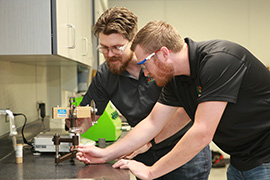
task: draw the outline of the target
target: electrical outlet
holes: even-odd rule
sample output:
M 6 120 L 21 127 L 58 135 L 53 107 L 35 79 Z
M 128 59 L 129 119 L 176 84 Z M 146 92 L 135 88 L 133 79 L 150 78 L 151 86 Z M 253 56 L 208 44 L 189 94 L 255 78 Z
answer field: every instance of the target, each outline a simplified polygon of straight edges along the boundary
M 37 101 L 36 105 L 36 109 L 39 110 L 40 109 L 39 104 L 44 103 L 43 101 Z
M 43 121 L 46 115 L 45 104 L 45 103 L 41 101 L 37 101 L 37 110 L 39 115 L 42 119 Z

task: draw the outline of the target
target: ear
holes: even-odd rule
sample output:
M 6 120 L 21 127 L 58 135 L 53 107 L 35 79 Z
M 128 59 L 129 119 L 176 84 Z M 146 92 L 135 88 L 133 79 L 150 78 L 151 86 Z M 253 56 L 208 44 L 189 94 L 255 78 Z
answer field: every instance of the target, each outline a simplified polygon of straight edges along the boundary
M 164 46 L 160 48 L 161 53 L 158 54 L 160 55 L 159 57 L 161 60 L 161 58 L 165 60 L 166 61 L 167 61 L 170 53 L 171 51 L 166 47 Z

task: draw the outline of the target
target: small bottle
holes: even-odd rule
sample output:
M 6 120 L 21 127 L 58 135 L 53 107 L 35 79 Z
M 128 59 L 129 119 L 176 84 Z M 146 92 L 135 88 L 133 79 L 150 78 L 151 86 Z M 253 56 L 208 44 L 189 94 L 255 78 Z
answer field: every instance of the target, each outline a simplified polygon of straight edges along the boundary
M 21 144 L 17 144 L 16 147 L 16 163 L 23 163 L 23 145 Z

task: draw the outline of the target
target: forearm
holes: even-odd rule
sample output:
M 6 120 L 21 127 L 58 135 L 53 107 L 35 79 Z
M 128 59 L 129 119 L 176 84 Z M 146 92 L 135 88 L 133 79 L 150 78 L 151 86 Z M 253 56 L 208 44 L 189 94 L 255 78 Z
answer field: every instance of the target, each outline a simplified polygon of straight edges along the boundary
M 156 144 L 161 142 L 169 138 L 179 132 L 184 133 L 185 133 L 188 128 L 185 128 L 185 131 L 183 128 L 187 126 L 187 125 L 191 121 L 189 117 L 183 108 L 179 108 L 174 114 L 172 118 L 168 121 L 163 129 L 149 142 L 148 142 L 144 145 L 138 149 L 132 152 L 132 153 L 125 156 L 123 157 L 130 159 L 131 159 L 139 154 L 143 153 L 149 150 L 149 148 L 151 148 L 153 144 Z M 189 128 L 190 126 L 190 125 L 188 126 Z
M 183 137 L 176 145 L 168 154 L 164 156 L 151 167 L 150 168 L 151 180 L 153 177 L 153 179 L 161 176 L 164 175 L 185 164 L 189 161 L 203 149 L 211 140 L 211 138 L 207 137 L 205 131 L 196 130 L 196 128 L 192 127 Z
M 153 124 L 145 119 L 146 120 L 142 121 L 134 128 L 124 137 L 113 144 L 106 148 L 106 161 L 110 161 L 115 159 L 121 156 L 128 154 L 141 147 L 147 143 L 152 139 L 159 133 L 160 129 L 158 128 Z
M 147 143 L 157 135 L 165 125 L 169 119 L 170 119 L 177 109 L 176 107 L 171 107 L 157 103 L 154 107 L 152 111 L 147 118 L 143 120 L 137 125 L 123 138 L 107 148 L 106 149 L 106 154 L 108 161 L 110 161 L 116 158 L 130 153 L 136 150 L 141 147 Z
M 212 102 L 206 102 L 199 104 L 196 111 L 194 123 L 193 125 L 169 153 L 163 157 L 152 166 L 149 173 L 151 178 L 155 178 L 163 175 L 183 165 L 193 158 L 197 154 L 208 144 L 210 143 L 214 135 L 222 115 L 226 107 L 227 102 L 210 101 Z
M 167 122 L 165 126 L 160 132 L 154 139 L 155 143 L 159 143 L 175 134 L 176 133 L 186 126 L 191 120 L 190 120 L 189 116 L 188 116 L 183 108 L 179 108 L 174 114 L 172 118 Z

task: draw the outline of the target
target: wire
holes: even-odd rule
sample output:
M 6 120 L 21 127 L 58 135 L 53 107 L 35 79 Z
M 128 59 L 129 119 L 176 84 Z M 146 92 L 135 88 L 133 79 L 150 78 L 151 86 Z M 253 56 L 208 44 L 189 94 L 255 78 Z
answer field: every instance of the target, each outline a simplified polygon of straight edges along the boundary
M 19 115 L 24 116 L 25 119 L 21 132 L 23 140 L 23 142 L 29 145 L 33 148 L 33 144 L 28 142 L 25 137 L 24 134 L 24 129 L 27 122 L 27 118 L 26 115 L 25 115 L 22 113 L 13 113 L 15 117 L 16 116 L 21 116 Z

